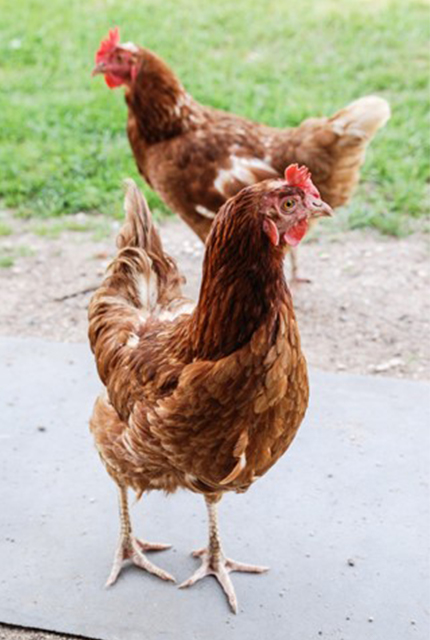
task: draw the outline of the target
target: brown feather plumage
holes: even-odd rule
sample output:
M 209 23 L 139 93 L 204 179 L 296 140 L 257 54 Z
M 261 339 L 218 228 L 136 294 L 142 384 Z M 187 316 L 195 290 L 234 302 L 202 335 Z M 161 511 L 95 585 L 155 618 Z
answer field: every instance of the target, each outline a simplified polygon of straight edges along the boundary
M 334 208 L 349 201 L 359 178 L 359 170 L 364 161 L 366 148 L 378 129 L 385 124 L 390 114 L 388 103 L 381 98 L 370 96 L 355 101 L 331 117 L 306 119 L 299 127 L 278 129 L 256 123 L 239 116 L 201 105 L 188 94 L 172 71 L 158 56 L 146 49 L 139 48 L 135 58 L 136 77 L 126 85 L 126 100 L 128 107 L 127 133 L 138 168 L 142 176 L 172 210 L 180 215 L 193 229 L 202 240 L 206 239 L 215 215 L 222 204 L 247 185 L 273 177 L 280 177 L 288 164 L 297 162 L 308 166 L 323 199 Z
M 262 230 L 259 208 L 262 198 L 272 182 L 248 187 L 222 208 L 208 239 L 199 302 L 190 314 L 190 302 L 181 296 L 181 277 L 173 260 L 165 254 L 146 205 L 133 182 L 129 182 L 126 200 L 127 219 L 118 239 L 119 251 L 103 284 L 93 297 L 89 309 L 89 337 L 106 393 L 97 400 L 91 421 L 91 428 L 102 460 L 118 484 L 131 487 L 139 494 L 146 490 L 161 489 L 170 492 L 182 486 L 196 492 L 219 494 L 227 490 L 244 491 L 273 465 L 291 444 L 304 415 L 308 400 L 307 373 L 291 299 L 283 274 L 283 250 L 272 246 Z

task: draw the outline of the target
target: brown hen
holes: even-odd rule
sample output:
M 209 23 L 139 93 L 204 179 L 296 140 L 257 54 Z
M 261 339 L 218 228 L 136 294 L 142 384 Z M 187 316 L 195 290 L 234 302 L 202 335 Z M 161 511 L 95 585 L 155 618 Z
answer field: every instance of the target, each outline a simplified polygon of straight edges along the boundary
M 97 53 L 94 74 L 103 73 L 109 88 L 124 86 L 128 112 L 127 133 L 139 171 L 146 181 L 172 210 L 180 215 L 202 240 L 206 239 L 217 211 L 225 201 L 246 186 L 271 177 L 280 177 L 288 164 L 296 162 L 307 165 L 324 200 L 334 208 L 348 202 L 359 179 L 359 170 L 364 160 L 366 148 L 376 133 L 388 120 L 390 113 L 389 105 L 384 99 L 374 96 L 360 98 L 330 117 L 306 119 L 299 127 L 278 129 L 255 123 L 239 116 L 201 105 L 190 96 L 168 66 L 152 52 L 131 43 L 120 44 L 118 29 L 114 29 L 102 43 Z M 293 278 L 298 280 L 295 256 L 292 251 Z
M 126 222 L 118 237 L 118 252 L 101 287 L 92 298 L 89 309 L 89 339 L 106 392 L 97 399 L 90 425 L 100 456 L 120 491 L 121 535 L 108 585 L 115 581 L 125 559 L 166 580 L 174 579 L 147 559 L 145 550 L 167 548 L 139 540 L 132 535 L 127 503 L 128 486 L 138 494 L 155 489 L 173 492 L 179 487 L 204 494 L 209 512 L 209 547 L 195 553 L 203 559 L 200 569 L 181 586 L 188 586 L 207 575 L 215 575 L 226 593 L 233 611 L 237 610 L 236 596 L 228 573 L 232 571 L 262 572 L 267 568 L 238 563 L 225 557 L 220 542 L 215 505 L 226 491 L 243 492 L 272 466 L 290 445 L 304 416 L 308 401 L 308 378 L 290 294 L 284 278 L 283 261 L 286 247 L 297 244 L 306 232 L 310 219 L 331 214 L 331 209 L 320 198 L 306 170 L 292 166 L 286 172 L 286 179 L 268 180 L 244 189 L 221 208 L 207 241 L 200 294 L 196 309 L 181 293 L 182 278 L 174 261 L 165 254 L 146 203 L 133 182 L 129 180 L 125 202 Z

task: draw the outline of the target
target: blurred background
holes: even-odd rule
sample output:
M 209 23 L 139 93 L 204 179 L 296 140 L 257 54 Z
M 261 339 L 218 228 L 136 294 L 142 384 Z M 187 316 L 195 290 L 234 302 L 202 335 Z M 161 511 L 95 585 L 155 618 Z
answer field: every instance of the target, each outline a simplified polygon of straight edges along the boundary
M 1 0 L 0 51 L 0 200 L 4 208 L 13 209 L 20 216 L 39 218 L 98 211 L 110 216 L 121 216 L 121 182 L 124 176 L 138 177 L 125 132 L 126 110 L 122 89 L 108 93 L 103 80 L 90 78 L 95 51 L 108 29 L 118 24 L 123 42 L 133 41 L 157 52 L 170 65 L 196 100 L 278 127 L 295 126 L 308 116 L 329 115 L 358 97 L 374 92 L 388 100 L 392 106 L 393 118 L 370 146 L 358 192 L 352 203 L 338 216 L 338 223 L 350 228 L 372 226 L 387 234 L 400 235 L 421 227 L 426 208 L 426 184 L 429 172 L 429 120 L 428 70 L 429 4 L 420 0 L 314 0 L 251 2 L 247 0 L 204 2 L 200 0 L 88 1 Z M 158 216 L 168 211 L 148 188 L 144 188 Z

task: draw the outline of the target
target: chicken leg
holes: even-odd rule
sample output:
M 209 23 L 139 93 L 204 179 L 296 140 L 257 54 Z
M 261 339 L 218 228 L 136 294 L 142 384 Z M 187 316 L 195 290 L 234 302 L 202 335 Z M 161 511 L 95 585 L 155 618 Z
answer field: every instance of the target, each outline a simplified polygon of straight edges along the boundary
M 115 583 L 123 567 L 123 562 L 129 559 L 132 563 L 148 572 L 153 574 L 164 580 L 176 581 L 171 575 L 148 560 L 144 553 L 146 551 L 161 551 L 170 548 L 171 545 L 162 543 L 151 543 L 140 540 L 132 535 L 132 531 L 128 506 L 127 489 L 123 486 L 119 486 L 119 495 L 120 517 L 121 526 L 120 537 L 117 549 L 115 553 L 113 566 L 105 587 L 110 586 Z
M 296 286 L 302 284 L 308 284 L 312 282 L 311 279 L 307 278 L 300 277 L 298 274 L 298 264 L 297 249 L 293 247 L 290 250 L 289 255 L 290 253 L 291 273 L 291 282 L 290 280 L 292 286 Z
M 229 574 L 234 571 L 256 573 L 262 573 L 268 571 L 268 567 L 252 565 L 236 562 L 225 557 L 221 545 L 218 526 L 217 503 L 221 497 L 206 494 L 205 497 L 209 519 L 209 538 L 208 547 L 196 551 L 191 555 L 202 558 L 202 564 L 191 577 L 180 585 L 180 589 L 194 585 L 196 582 L 209 575 L 213 575 L 219 582 L 226 595 L 233 612 L 237 613 L 238 606 L 235 591 L 231 580 Z

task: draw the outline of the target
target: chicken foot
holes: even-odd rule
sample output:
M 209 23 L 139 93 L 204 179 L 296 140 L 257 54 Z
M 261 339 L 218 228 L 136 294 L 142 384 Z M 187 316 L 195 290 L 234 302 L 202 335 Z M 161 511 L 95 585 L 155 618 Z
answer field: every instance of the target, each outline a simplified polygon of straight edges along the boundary
M 268 567 L 246 564 L 234 561 L 225 557 L 221 545 L 218 524 L 217 503 L 220 498 L 207 495 L 205 497 L 209 519 L 209 540 L 208 547 L 196 551 L 191 555 L 202 558 L 202 564 L 191 577 L 181 584 L 180 588 L 190 587 L 200 580 L 207 576 L 212 575 L 217 579 L 226 595 L 233 612 L 237 614 L 238 606 L 235 591 L 229 575 L 232 571 L 255 573 L 262 573 L 268 571 Z
M 144 553 L 146 551 L 161 551 L 170 548 L 171 544 L 157 543 L 152 543 L 141 540 L 133 536 L 128 506 L 127 490 L 124 486 L 119 486 L 119 495 L 120 517 L 121 527 L 119 543 L 115 553 L 113 566 L 105 587 L 110 586 L 115 583 L 123 567 L 123 562 L 130 559 L 132 563 L 146 571 L 155 575 L 164 580 L 176 581 L 171 575 L 148 560 Z

